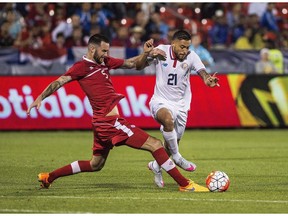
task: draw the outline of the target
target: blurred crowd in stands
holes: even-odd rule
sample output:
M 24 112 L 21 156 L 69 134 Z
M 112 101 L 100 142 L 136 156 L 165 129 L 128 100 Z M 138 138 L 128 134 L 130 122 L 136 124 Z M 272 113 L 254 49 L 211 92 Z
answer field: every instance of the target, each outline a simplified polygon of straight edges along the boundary
M 98 2 L 70 3 L 30 3 L 20 2 L 18 3 L 0 3 L 0 48 L 14 47 L 22 52 L 38 56 L 43 59 L 65 56 L 60 62 L 64 64 L 76 62 L 75 53 L 72 48 L 79 47 L 85 47 L 90 36 L 96 33 L 101 33 L 107 36 L 110 40 L 112 47 L 125 47 L 125 57 L 129 58 L 138 54 L 143 42 L 150 38 L 154 39 L 155 47 L 159 44 L 169 44 L 175 30 L 183 28 L 189 31 L 194 38 L 194 43 L 190 50 L 195 50 L 209 69 L 215 62 L 209 52 L 213 50 L 257 50 L 259 57 L 268 51 L 273 49 L 276 59 L 283 51 L 288 50 L 288 3 L 249 2 L 235 3 L 230 2 L 216 3 L 209 2 L 205 3 L 154 3 L 150 2 L 140 3 L 102 3 Z M 277 60 L 272 71 L 277 71 Z M 278 73 L 284 73 L 283 66 L 279 69 Z

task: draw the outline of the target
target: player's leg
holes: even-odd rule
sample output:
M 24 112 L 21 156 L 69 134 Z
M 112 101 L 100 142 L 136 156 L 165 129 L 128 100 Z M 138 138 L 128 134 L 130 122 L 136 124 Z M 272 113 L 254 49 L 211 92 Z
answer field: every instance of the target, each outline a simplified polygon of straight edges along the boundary
M 180 157 L 178 149 L 177 138 L 174 128 L 174 122 L 172 113 L 166 108 L 166 105 L 156 100 L 151 100 L 149 104 L 151 113 L 154 119 L 159 122 L 161 126 L 160 129 L 165 141 L 165 147 L 169 150 L 168 152 L 172 155 L 173 159 L 178 157 L 179 158 Z M 159 187 L 163 187 L 164 186 L 164 182 L 163 180 L 161 167 L 157 162 L 156 160 L 155 160 L 148 163 L 148 167 L 154 174 L 154 180 L 155 184 Z
M 95 131 L 94 133 L 93 154 L 92 159 L 90 160 L 83 160 L 75 161 L 67 165 L 57 169 L 49 173 L 42 173 L 38 174 L 38 181 L 41 182 L 41 187 L 44 188 L 48 188 L 51 186 L 52 182 L 56 180 L 57 178 L 76 174 L 82 172 L 89 172 L 100 171 L 104 166 L 107 158 L 109 154 L 110 150 L 110 149 L 114 146 L 110 145 L 105 146 L 100 144 L 98 139 L 95 135 Z
M 160 164 L 163 169 L 178 183 L 180 192 L 181 191 L 196 192 L 209 192 L 209 188 L 208 190 L 207 188 L 197 184 L 190 180 L 184 177 L 179 171 L 172 160 L 170 159 L 163 146 L 160 140 L 157 139 L 150 136 L 147 140 L 141 147 L 141 149 L 147 150 L 151 152 L 158 164 Z
M 167 146 L 174 160 L 180 157 L 177 140 L 177 136 L 176 132 L 174 128 L 174 122 L 176 117 L 176 113 L 173 113 L 173 109 L 174 107 L 167 104 L 165 104 L 154 99 L 153 99 L 149 102 L 151 114 L 156 121 L 161 124 L 160 130 L 163 135 L 164 141 L 165 139 L 165 144 L 169 144 Z
M 93 156 L 91 160 L 85 160 L 75 161 L 67 165 L 53 171 L 49 173 L 41 173 L 38 175 L 38 179 L 41 183 L 41 187 L 44 188 L 49 188 L 53 181 L 55 181 L 57 178 L 76 174 L 82 172 L 89 172 L 100 171 L 104 166 L 106 160 L 106 156 L 105 156 L 99 155 L 101 156 Z
M 102 156 L 93 156 L 91 160 L 83 160 L 75 161 L 67 165 L 53 171 L 49 173 L 40 173 L 38 176 L 38 180 L 42 183 L 41 186 L 43 188 L 49 188 L 53 181 L 60 177 L 62 177 L 76 174 L 82 172 L 89 172 L 100 171 L 103 167 L 105 163 L 106 158 Z
M 178 110 L 177 117 L 174 123 L 174 125 L 177 137 L 178 147 L 180 143 L 180 141 L 185 131 L 185 127 L 186 127 L 188 113 L 185 111 Z M 188 161 L 181 155 L 180 159 L 174 160 L 177 165 L 183 169 L 189 171 L 194 171 L 196 170 L 196 166 L 193 162 L 189 161 Z
M 173 115 L 171 111 L 168 109 L 164 107 L 158 110 L 156 114 L 156 119 L 161 125 L 161 132 L 165 141 L 168 145 L 167 146 L 172 156 L 173 160 L 176 160 L 180 158 L 181 156 L 179 152 L 179 150 L 177 140 L 177 136 L 176 132 L 174 128 L 174 122 L 175 120 Z
M 164 182 L 162 174 L 162 169 L 159 165 L 156 160 L 152 160 L 154 161 L 150 161 L 147 166 L 149 170 L 151 170 L 154 174 L 154 182 L 157 186 L 161 188 L 164 187 Z
M 161 126 L 160 130 L 163 135 L 164 139 L 164 142 L 166 149 L 172 148 L 172 150 L 167 152 L 171 154 L 173 152 L 178 152 L 178 146 L 176 137 L 175 132 L 173 129 L 174 125 L 173 124 L 173 118 L 171 114 L 167 108 L 166 109 L 166 105 L 152 98 L 153 99 L 149 102 L 151 114 L 155 120 L 159 122 Z M 148 167 L 154 174 L 154 180 L 155 184 L 159 187 L 163 187 L 164 183 L 162 175 L 161 166 L 158 164 L 156 160 L 155 160 L 148 163 Z M 163 127 L 164 128 L 163 124 L 164 125 L 161 121 L 158 120 L 157 114 L 159 113 L 161 114 L 160 118 L 162 119 L 162 114 L 166 116 L 167 121 L 165 131 L 164 133 Z M 169 146 L 166 140 L 170 140 L 171 144 Z
M 126 145 L 131 147 L 150 151 L 152 155 L 160 166 L 177 182 L 179 186 L 186 187 L 189 183 L 189 179 L 185 178 L 179 171 L 172 160 L 170 159 L 163 146 L 161 141 L 160 140 L 150 136 L 144 131 L 137 127 L 135 127 L 131 130 L 133 130 L 133 135 L 128 138 L 125 142 Z
M 183 128 L 183 133 L 185 128 L 187 117 L 187 112 L 173 112 L 173 108 L 172 107 L 168 107 L 168 109 L 163 107 L 157 111 L 156 116 L 157 121 L 162 125 L 161 130 L 162 133 L 168 148 L 171 154 L 174 161 L 178 166 L 187 171 L 194 171 L 196 168 L 195 164 L 189 161 L 188 161 L 180 154 L 178 144 L 178 135 L 175 129 L 175 127 L 176 123 L 178 127 Z M 180 120 L 177 119 L 180 118 Z M 186 116 L 186 121 L 185 119 Z

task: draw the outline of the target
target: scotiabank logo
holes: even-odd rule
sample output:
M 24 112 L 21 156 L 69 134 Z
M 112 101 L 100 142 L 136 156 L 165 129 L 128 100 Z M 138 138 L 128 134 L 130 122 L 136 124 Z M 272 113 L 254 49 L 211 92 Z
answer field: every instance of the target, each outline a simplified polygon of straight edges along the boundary
M 89 115 L 93 115 L 92 114 L 91 106 L 86 96 L 82 102 L 78 96 L 71 94 L 67 95 L 65 88 L 60 88 L 56 93 L 56 95 L 52 95 L 47 98 L 43 101 L 41 106 L 37 113 L 36 109 L 31 109 L 30 116 L 32 118 L 37 118 L 39 114 L 45 118 L 53 118 L 68 117 L 80 118 L 86 111 Z M 34 100 L 32 93 L 32 88 L 28 85 L 24 85 L 22 88 L 22 92 L 18 92 L 18 90 L 11 88 L 8 93 L 8 99 L 0 95 L 0 106 L 4 107 L 0 113 L 0 118 L 4 119 L 9 117 L 12 113 L 14 111 L 17 116 L 22 119 L 28 118 L 26 110 Z
M 70 93 L 70 94 L 67 93 L 65 87 L 61 87 L 63 88 L 58 89 L 56 93 L 50 96 L 43 101 L 39 110 L 37 111 L 35 108 L 31 110 L 30 115 L 31 119 L 36 119 L 41 116 L 47 119 L 56 118 L 80 118 L 86 114 L 92 117 L 92 110 L 87 95 L 82 99 L 78 95 Z M 27 109 L 34 100 L 32 89 L 29 85 L 23 85 L 20 91 L 15 88 L 10 88 L 7 93 L 7 97 L 0 95 L 0 119 L 7 119 L 14 113 L 18 118 L 23 119 L 29 118 L 26 112 Z M 125 117 L 129 117 L 150 116 L 150 112 L 147 105 L 148 95 L 146 94 L 141 94 L 137 95 L 134 86 L 127 86 L 125 90 L 126 90 L 126 98 L 122 99 L 119 104 L 123 114 Z
M 147 116 L 151 116 L 150 111 L 147 105 L 148 95 L 149 94 L 140 94 L 137 96 L 134 86 L 127 86 L 125 90 L 127 95 L 126 98 L 122 99 L 120 102 L 120 107 L 122 110 L 123 115 L 126 117 L 130 117 L 132 116 L 139 117 L 142 115 Z M 130 103 L 130 107 L 129 106 Z

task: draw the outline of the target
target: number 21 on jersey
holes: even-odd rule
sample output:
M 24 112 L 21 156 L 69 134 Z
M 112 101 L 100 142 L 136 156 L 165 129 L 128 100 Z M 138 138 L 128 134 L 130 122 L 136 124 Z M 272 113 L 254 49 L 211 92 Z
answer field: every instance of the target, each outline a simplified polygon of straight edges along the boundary
M 168 74 L 168 78 L 167 85 L 177 85 L 177 74 Z

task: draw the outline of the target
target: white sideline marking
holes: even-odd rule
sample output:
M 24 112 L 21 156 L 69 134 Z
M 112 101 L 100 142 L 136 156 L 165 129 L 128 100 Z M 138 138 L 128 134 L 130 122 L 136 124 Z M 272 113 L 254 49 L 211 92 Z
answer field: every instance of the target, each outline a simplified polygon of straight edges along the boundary
M 77 199 L 111 199 L 109 200 L 117 199 L 121 199 L 140 200 L 172 200 L 191 201 L 218 202 L 247 202 L 266 203 L 284 203 L 288 204 L 288 200 L 241 200 L 221 199 L 205 199 L 185 198 L 166 198 L 162 197 L 152 198 L 132 197 L 86 197 L 58 196 L 45 196 L 45 198 L 54 198 Z M 36 198 L 43 198 L 43 196 L 40 196 Z
M 164 197 L 160 197 L 152 198 L 154 197 L 149 198 L 137 197 L 93 197 L 73 196 L 48 196 L 42 195 L 44 196 L 30 196 L 30 198 L 37 198 L 35 199 L 44 198 L 64 199 L 93 199 L 93 200 L 97 199 L 106 200 L 104 199 L 113 200 L 121 199 L 132 200 L 172 200 L 191 201 L 218 202 L 242 202 L 261 203 L 279 203 L 288 204 L 288 200 L 247 200 L 219 199 L 205 199 L 185 198 L 176 198 L 174 197 L 170 198 Z M 19 196 L 5 196 L 1 195 L 0 198 L 19 198 Z
M 0 209 L 0 212 L 3 213 L 49 213 L 58 214 L 56 213 L 61 214 L 78 214 L 85 213 L 83 212 L 77 212 L 61 211 L 56 211 L 50 210 L 52 211 L 48 210 L 47 211 L 43 210 L 39 210 L 23 209 Z M 91 214 L 93 213 L 84 212 L 90 214 Z
M 202 202 L 200 201 L 209 202 L 241 202 L 262 203 L 283 204 L 288 204 L 288 200 L 244 200 L 212 199 L 206 199 L 184 198 L 164 198 L 160 197 L 156 198 L 152 198 L 132 197 L 93 197 L 61 196 L 32 196 L 29 198 L 38 198 L 36 199 L 43 198 L 64 199 L 93 199 L 93 200 L 97 199 L 116 200 L 128 199 L 133 200 L 172 200 L 191 201 L 195 201 Z M 40 213 L 67 214 L 81 214 L 85 213 L 92 214 L 94 213 L 82 212 L 58 211 L 40 210 L 34 209 L 36 210 L 28 209 L 0 209 L 0 212 L 5 213 Z M 1 195 L 0 198 L 19 198 L 19 196 L 5 196 Z

